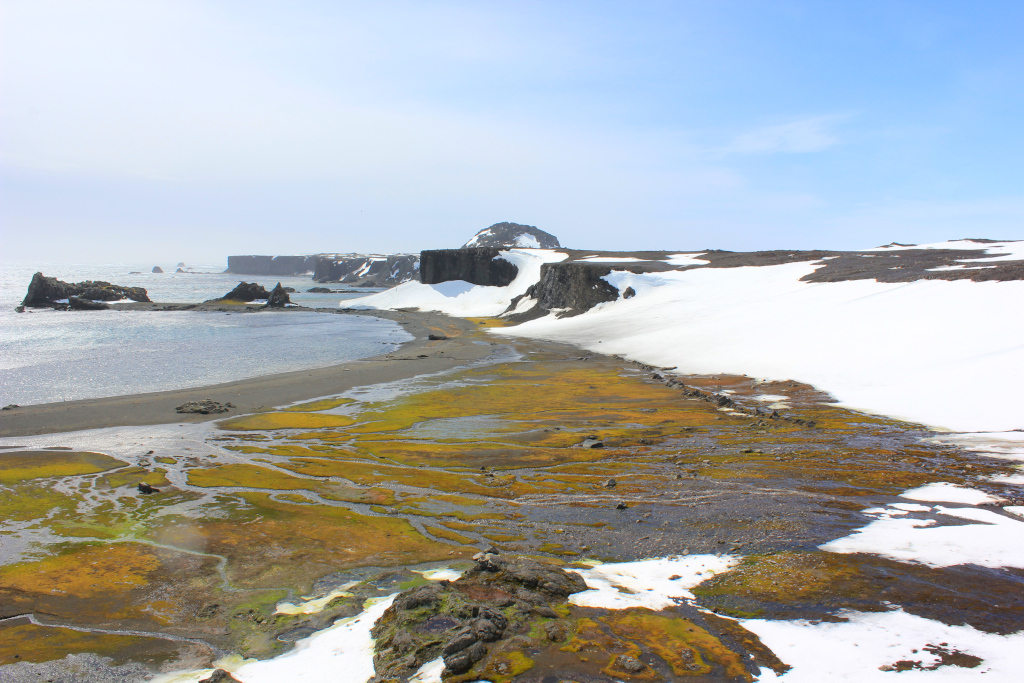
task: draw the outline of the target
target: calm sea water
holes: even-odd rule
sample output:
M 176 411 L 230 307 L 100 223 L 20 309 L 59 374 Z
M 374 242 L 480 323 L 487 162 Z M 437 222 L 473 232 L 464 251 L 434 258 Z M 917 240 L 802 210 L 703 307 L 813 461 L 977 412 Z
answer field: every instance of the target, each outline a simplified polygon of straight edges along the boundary
M 303 291 L 317 285 L 308 278 L 268 278 L 222 274 L 223 265 L 194 266 L 195 274 L 150 274 L 152 265 L 124 264 L 96 265 L 0 264 L 0 404 L 23 405 L 193 387 L 282 372 L 321 367 L 390 351 L 411 337 L 393 322 L 369 317 L 296 312 L 242 314 L 238 313 L 97 311 L 77 312 L 39 309 L 20 314 L 13 311 L 23 298 L 32 275 L 36 270 L 65 281 L 100 280 L 147 289 L 151 300 L 163 302 L 197 302 L 227 294 L 240 280 L 256 281 L 270 289 L 279 281 L 298 290 L 291 298 L 296 303 L 313 307 L 336 307 L 340 300 L 361 295 L 309 294 Z

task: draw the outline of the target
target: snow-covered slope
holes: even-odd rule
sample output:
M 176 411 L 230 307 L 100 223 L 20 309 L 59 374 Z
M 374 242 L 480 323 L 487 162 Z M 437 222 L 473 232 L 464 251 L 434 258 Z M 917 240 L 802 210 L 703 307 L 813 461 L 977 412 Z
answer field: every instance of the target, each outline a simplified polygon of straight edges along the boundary
M 811 383 L 851 407 L 956 430 L 1008 430 L 1024 427 L 1024 281 L 986 282 L 930 280 L 890 284 L 867 280 L 827 283 L 800 282 L 801 277 L 815 269 L 809 262 L 776 266 L 695 270 L 637 274 L 617 271 L 604 278 L 621 291 L 632 286 L 636 296 L 599 305 L 579 316 L 561 319 L 549 315 L 496 333 L 571 342 L 596 351 L 619 354 L 654 365 L 678 367 L 677 373 L 741 373 L 769 379 L 796 379 Z
M 512 249 L 500 252 L 499 257 L 518 267 L 517 277 L 506 287 L 480 286 L 459 280 L 428 285 L 417 282 L 407 282 L 389 290 L 365 297 L 340 302 L 341 308 L 372 309 L 417 308 L 424 311 L 434 311 L 460 317 L 474 317 L 497 316 L 506 310 L 514 298 L 525 293 L 527 289 L 539 279 L 541 264 L 562 261 L 568 257 L 565 253 L 552 250 L 528 249 Z
M 823 260 L 742 267 L 713 267 L 698 254 L 676 254 L 664 262 L 687 269 L 634 273 L 616 269 L 612 257 L 577 259 L 613 269 L 603 278 L 626 296 L 596 306 L 578 316 L 559 318 L 553 313 L 494 333 L 561 341 L 659 366 L 676 366 L 679 374 L 745 374 L 765 379 L 805 381 L 828 392 L 849 407 L 958 431 L 1002 431 L 1024 428 L 1024 280 L 990 281 L 920 279 L 909 282 L 879 282 L 862 273 L 849 280 L 813 282 L 800 280 L 822 267 Z M 428 286 L 410 282 L 389 291 L 347 303 L 351 306 L 379 308 L 417 307 L 459 316 L 496 316 L 538 279 L 541 263 L 563 261 L 567 255 L 556 251 L 510 250 L 502 255 L 520 267 L 518 278 L 507 288 L 477 287 L 461 281 Z M 985 243 L 963 241 L 913 247 L 919 249 L 983 250 L 968 268 L 1024 259 L 1024 243 Z M 897 244 L 871 251 L 892 252 L 911 249 Z M 527 311 L 535 301 L 523 298 L 515 312 Z

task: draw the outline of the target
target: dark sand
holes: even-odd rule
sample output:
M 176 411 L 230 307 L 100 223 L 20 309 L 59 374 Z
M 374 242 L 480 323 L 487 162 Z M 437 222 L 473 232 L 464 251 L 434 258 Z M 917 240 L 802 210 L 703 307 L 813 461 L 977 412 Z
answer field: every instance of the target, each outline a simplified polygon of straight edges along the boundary
M 209 386 L 160 392 L 24 406 L 0 412 L 0 438 L 74 431 L 107 427 L 203 422 L 238 414 L 246 414 L 289 403 L 337 394 L 355 387 L 398 380 L 446 370 L 483 358 L 493 351 L 493 346 L 477 338 L 473 341 L 469 332 L 477 330 L 477 323 L 436 314 L 395 311 L 332 311 L 328 314 L 370 315 L 399 322 L 415 338 L 391 353 L 332 366 L 264 376 Z M 217 415 L 179 414 L 174 409 L 187 401 L 205 400 L 235 404 L 231 413 Z M 429 333 L 447 335 L 447 340 L 431 341 L 426 338 Z

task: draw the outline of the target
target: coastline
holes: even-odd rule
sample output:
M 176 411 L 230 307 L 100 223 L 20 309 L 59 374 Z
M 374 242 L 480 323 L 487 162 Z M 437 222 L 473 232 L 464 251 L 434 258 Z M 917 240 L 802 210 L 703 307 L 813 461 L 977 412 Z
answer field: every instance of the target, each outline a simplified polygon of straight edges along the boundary
M 398 322 L 413 338 L 392 352 L 320 368 L 272 374 L 225 383 L 184 389 L 23 406 L 0 413 L 0 437 L 16 437 L 111 427 L 203 422 L 254 412 L 294 402 L 340 393 L 357 386 L 393 381 L 446 370 L 483 358 L 490 352 L 490 346 L 470 341 L 467 333 L 478 328 L 475 322 L 434 313 L 367 310 L 311 309 L 334 314 L 366 315 Z M 199 401 L 206 399 L 237 406 L 229 415 L 178 414 L 174 409 L 187 401 Z M 446 340 L 433 341 L 428 339 L 430 333 L 447 336 Z M 153 304 L 162 307 L 175 304 Z

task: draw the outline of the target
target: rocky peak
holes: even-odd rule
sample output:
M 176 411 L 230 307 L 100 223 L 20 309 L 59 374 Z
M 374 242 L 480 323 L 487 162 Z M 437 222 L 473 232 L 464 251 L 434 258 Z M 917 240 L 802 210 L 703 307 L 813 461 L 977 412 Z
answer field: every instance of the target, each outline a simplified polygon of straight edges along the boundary
M 480 231 L 461 248 L 488 247 L 521 248 L 559 248 L 560 244 L 556 237 L 536 227 L 508 222 L 500 222 Z

